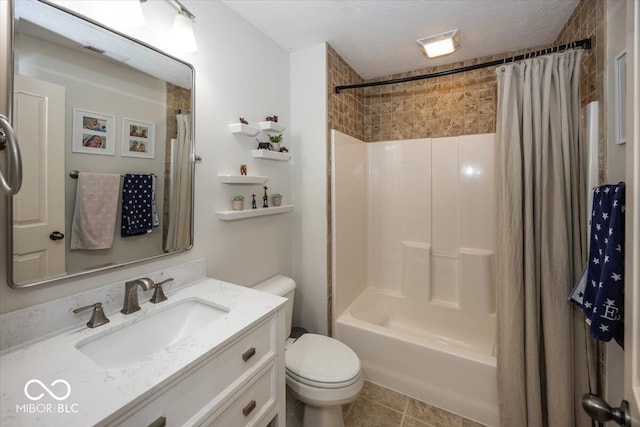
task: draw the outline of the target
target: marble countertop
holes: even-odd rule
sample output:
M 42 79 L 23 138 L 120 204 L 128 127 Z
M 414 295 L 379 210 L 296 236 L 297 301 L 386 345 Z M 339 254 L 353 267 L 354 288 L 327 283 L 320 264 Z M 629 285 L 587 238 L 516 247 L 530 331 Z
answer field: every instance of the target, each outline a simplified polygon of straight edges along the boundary
M 140 311 L 127 315 L 119 313 L 108 314 L 111 323 L 92 329 L 84 326 L 8 351 L 0 357 L 0 425 L 13 426 L 39 426 L 50 425 L 83 426 L 95 425 L 116 413 L 126 410 L 143 400 L 160 388 L 162 384 L 179 376 L 204 357 L 215 352 L 251 326 L 278 310 L 285 301 L 283 298 L 214 279 L 204 279 L 168 295 L 168 300 L 160 304 L 142 303 Z M 173 304 L 194 298 L 215 304 L 230 310 L 223 317 L 205 326 L 171 346 L 125 369 L 109 370 L 102 368 L 77 349 L 76 345 L 153 315 Z

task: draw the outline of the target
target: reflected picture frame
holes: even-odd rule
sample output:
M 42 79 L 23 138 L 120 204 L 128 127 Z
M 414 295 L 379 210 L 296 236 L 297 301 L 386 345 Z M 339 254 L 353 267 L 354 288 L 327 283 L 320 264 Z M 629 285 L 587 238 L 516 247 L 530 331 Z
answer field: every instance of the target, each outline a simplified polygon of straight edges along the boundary
M 155 158 L 155 123 L 148 122 L 126 118 L 122 118 L 122 148 L 121 155 L 125 157 L 132 157 L 152 159 Z
M 88 154 L 109 155 L 115 155 L 115 116 L 103 113 L 96 112 L 79 108 L 73 108 L 73 125 L 72 152 Z

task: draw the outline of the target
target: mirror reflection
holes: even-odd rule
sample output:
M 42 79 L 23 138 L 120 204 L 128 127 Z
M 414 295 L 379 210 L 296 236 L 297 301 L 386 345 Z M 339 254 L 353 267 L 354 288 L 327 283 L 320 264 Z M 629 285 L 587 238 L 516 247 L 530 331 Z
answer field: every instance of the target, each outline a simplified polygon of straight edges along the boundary
M 21 191 L 13 197 L 11 234 L 13 246 L 9 283 L 16 287 L 30 286 L 186 250 L 192 246 L 193 149 L 192 130 L 193 68 L 185 63 L 44 2 L 22 0 L 14 2 L 14 79 L 13 124 L 23 155 L 23 183 Z

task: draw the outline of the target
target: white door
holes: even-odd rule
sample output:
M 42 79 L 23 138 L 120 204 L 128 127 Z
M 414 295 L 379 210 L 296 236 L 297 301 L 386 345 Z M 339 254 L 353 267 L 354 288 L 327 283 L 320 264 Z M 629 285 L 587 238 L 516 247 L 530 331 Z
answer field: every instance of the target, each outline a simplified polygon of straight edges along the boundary
M 629 404 L 633 426 L 640 426 L 640 118 L 640 2 L 634 1 L 627 1 L 627 83 L 628 87 L 627 114 L 627 183 L 629 192 L 627 196 L 627 230 L 626 234 L 627 244 L 625 288 L 625 399 Z
M 20 192 L 13 197 L 13 281 L 17 284 L 42 280 L 59 276 L 65 274 L 65 240 L 59 235 L 51 234 L 57 232 L 63 234 L 65 230 L 64 175 L 65 137 L 65 87 L 24 76 L 16 76 L 14 83 L 14 103 L 13 126 L 23 154 L 23 175 L 23 182 Z

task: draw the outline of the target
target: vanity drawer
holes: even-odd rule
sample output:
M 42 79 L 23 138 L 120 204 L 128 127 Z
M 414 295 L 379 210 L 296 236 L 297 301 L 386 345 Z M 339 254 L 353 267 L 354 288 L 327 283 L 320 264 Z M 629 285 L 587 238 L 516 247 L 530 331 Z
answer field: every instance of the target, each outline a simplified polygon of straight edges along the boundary
M 277 364 L 275 363 L 264 371 L 257 375 L 255 380 L 251 382 L 232 399 L 230 399 L 228 404 L 200 425 L 204 427 L 217 427 L 266 426 L 273 417 L 276 406 L 278 381 L 277 374 Z
M 230 395 L 236 392 L 274 358 L 277 350 L 276 343 L 277 322 L 274 316 L 188 371 L 160 391 L 114 420 L 110 420 L 106 425 L 112 425 L 138 427 L 150 425 L 161 416 L 166 417 L 166 426 L 180 426 L 194 422 L 194 414 L 201 413 L 200 419 L 223 405 Z

